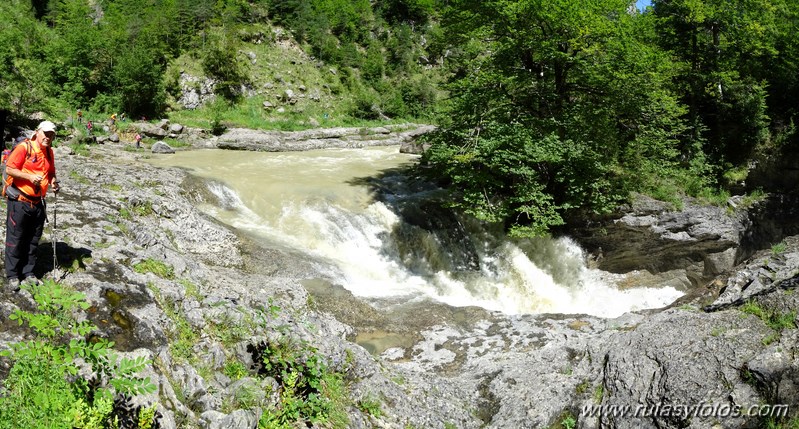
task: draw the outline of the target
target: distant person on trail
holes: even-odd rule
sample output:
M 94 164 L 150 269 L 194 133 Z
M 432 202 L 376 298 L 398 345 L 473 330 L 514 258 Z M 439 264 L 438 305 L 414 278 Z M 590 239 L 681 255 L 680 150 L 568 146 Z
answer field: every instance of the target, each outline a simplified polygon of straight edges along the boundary
M 46 216 L 44 199 L 50 186 L 56 194 L 60 189 L 56 174 L 52 144 L 56 137 L 56 127 L 51 121 L 44 121 L 39 124 L 35 133 L 31 138 L 16 146 L 9 156 L 6 165 L 7 179 L 3 186 L 3 193 L 7 200 L 7 217 L 5 249 L 5 268 L 8 288 L 14 291 L 19 290 L 20 282 L 40 284 L 33 272 L 36 264 L 39 241 L 42 235 Z
M 137 133 L 135 136 L 136 148 L 138 149 L 141 147 L 140 142 L 141 144 L 142 137 L 140 133 Z
M 120 115 L 120 119 L 123 123 L 124 122 L 126 121 L 126 116 L 124 112 Z
M 79 109 L 78 108 L 77 114 L 78 122 L 81 123 L 82 123 L 83 114 L 81 110 Z
M 115 113 L 111 115 L 110 120 L 110 125 L 113 127 L 115 125 L 117 118 L 117 114 Z
M 93 126 L 91 120 L 88 120 L 86 126 L 87 129 L 89 134 L 91 135 L 92 134 L 92 130 Z

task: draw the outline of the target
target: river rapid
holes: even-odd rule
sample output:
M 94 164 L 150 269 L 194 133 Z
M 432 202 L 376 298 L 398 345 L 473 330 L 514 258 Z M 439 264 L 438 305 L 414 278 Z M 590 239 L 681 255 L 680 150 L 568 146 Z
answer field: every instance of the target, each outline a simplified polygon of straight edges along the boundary
M 265 246 L 300 253 L 316 263 L 325 284 L 338 285 L 377 307 L 410 302 L 438 302 L 457 307 L 476 306 L 509 314 L 547 313 L 588 314 L 604 317 L 615 317 L 628 311 L 664 307 L 683 294 L 672 287 L 636 287 L 624 276 L 589 268 L 582 250 L 569 238 L 525 240 L 511 240 L 474 222 L 452 217 L 459 228 L 444 227 L 445 232 L 408 224 L 398 209 L 400 203 L 413 205 L 412 191 L 396 184 L 403 181 L 402 168 L 417 162 L 418 156 L 399 153 L 397 145 L 359 149 L 330 149 L 299 152 L 260 152 L 211 149 L 184 151 L 151 159 L 152 164 L 189 169 L 192 175 L 203 178 L 218 201 L 201 207 L 204 212 L 250 236 Z

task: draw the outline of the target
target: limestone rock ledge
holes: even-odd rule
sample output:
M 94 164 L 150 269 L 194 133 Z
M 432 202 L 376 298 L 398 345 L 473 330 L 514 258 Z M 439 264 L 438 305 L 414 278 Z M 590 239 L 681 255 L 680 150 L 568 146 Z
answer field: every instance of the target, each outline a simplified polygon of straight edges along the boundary
M 351 427 L 415 428 L 548 428 L 572 417 L 580 428 L 611 427 L 630 428 L 747 427 L 763 425 L 764 419 L 755 415 L 724 416 L 645 412 L 656 406 L 750 406 L 762 404 L 787 404 L 794 416 L 799 410 L 799 359 L 796 321 L 799 299 L 793 288 L 799 268 L 799 240 L 788 239 L 783 253 L 758 252 L 748 263 L 779 258 L 779 269 L 769 271 L 771 280 L 748 298 L 766 314 L 793 315 L 793 324 L 779 329 L 740 307 L 747 300 L 733 297 L 709 313 L 698 302 L 689 300 L 667 309 L 630 313 L 611 320 L 581 315 L 543 315 L 511 316 L 475 309 L 469 321 L 448 316 L 446 308 L 431 308 L 430 322 L 420 328 L 410 345 L 387 350 L 377 358 L 349 340 L 364 326 L 349 326 L 313 305 L 302 282 L 320 275 L 309 260 L 274 249 L 264 249 L 201 213 L 194 205 L 209 198 L 201 183 L 179 170 L 157 169 L 113 145 L 103 145 L 84 158 L 59 149 L 57 156 L 64 191 L 50 202 L 51 221 L 57 215 L 56 243 L 61 268 L 72 267 L 60 280 L 86 294 L 95 309 L 87 316 L 124 352 L 152 357 L 148 373 L 159 385 L 158 394 L 138 401 L 158 401 L 162 428 L 205 427 L 252 427 L 264 410 L 261 406 L 230 409 L 230 396 L 243 386 L 262 391 L 264 405 L 274 401 L 268 381 L 249 376 L 233 382 L 222 370 L 228 358 L 253 363 L 247 346 L 284 333 L 314 346 L 334 368 L 346 372 L 352 404 L 347 408 Z M 26 335 L 7 320 L 13 309 L 31 307 L 25 296 L 4 291 L 0 300 L 0 348 Z M 175 311 L 198 336 L 190 345 L 197 367 L 174 355 L 170 345 L 176 336 Z M 731 219 L 725 228 L 710 230 L 697 225 L 683 231 L 692 237 L 713 237 L 734 248 L 736 238 L 727 236 L 743 220 Z M 147 259 L 162 261 L 175 269 L 171 279 L 137 271 L 132 267 Z M 717 281 L 726 285 L 727 278 L 749 285 L 764 272 L 747 265 Z M 218 326 L 246 327 L 231 344 L 222 343 L 214 333 Z M 366 413 L 355 404 L 366 398 L 378 398 L 382 413 L 378 416 Z M 44 236 L 40 275 L 53 274 L 47 260 L 53 249 L 45 245 L 53 236 Z M 643 409 L 639 416 L 619 415 L 610 405 Z M 658 224 L 671 235 L 684 232 Z M 645 223 L 648 214 L 641 212 L 637 220 Z

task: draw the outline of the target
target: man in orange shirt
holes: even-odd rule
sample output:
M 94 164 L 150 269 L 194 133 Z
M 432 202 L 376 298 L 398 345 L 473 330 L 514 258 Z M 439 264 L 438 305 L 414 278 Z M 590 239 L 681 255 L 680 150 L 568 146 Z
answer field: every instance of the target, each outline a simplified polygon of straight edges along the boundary
M 20 281 L 39 283 L 33 272 L 36 262 L 39 241 L 42 235 L 46 216 L 44 198 L 51 185 L 54 192 L 58 192 L 60 188 L 57 180 L 52 143 L 56 136 L 56 127 L 51 121 L 42 121 L 30 140 L 17 145 L 8 157 L 6 168 L 8 178 L 4 186 L 4 193 L 7 198 L 7 217 L 5 251 L 5 267 L 9 288 L 18 291 Z

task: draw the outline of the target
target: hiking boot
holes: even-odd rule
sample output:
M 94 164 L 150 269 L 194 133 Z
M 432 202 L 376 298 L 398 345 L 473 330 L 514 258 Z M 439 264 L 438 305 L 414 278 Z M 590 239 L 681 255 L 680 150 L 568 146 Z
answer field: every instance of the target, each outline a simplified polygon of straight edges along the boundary
M 7 290 L 11 292 L 18 292 L 20 289 L 20 280 L 17 278 L 11 278 L 7 280 Z
M 41 285 L 42 283 L 41 281 L 34 276 L 30 276 L 26 277 L 22 282 L 22 284 L 31 285 Z

